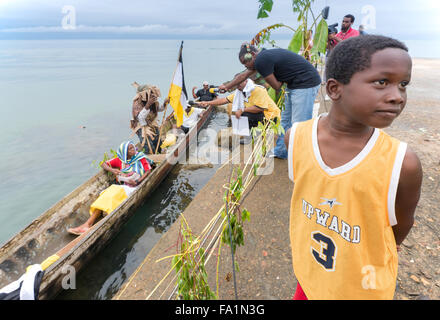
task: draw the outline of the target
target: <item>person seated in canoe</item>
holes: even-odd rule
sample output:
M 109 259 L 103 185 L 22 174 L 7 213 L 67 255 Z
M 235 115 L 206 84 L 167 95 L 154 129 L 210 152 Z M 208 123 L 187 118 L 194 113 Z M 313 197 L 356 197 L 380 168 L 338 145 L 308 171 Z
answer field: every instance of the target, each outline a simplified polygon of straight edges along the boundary
M 124 183 L 121 185 L 113 184 L 103 191 L 95 201 L 91 204 L 90 211 L 90 218 L 83 224 L 77 227 L 67 229 L 68 232 L 75 235 L 80 235 L 90 229 L 97 220 L 103 214 L 109 214 L 131 195 L 148 175 L 151 171 L 151 167 L 149 160 L 143 152 L 138 152 L 132 140 L 122 143 L 117 151 L 117 158 L 104 162 L 100 165 L 104 170 L 115 174 L 117 182 Z
M 159 88 L 152 85 L 139 85 L 136 81 L 131 85 L 136 88 L 136 94 L 133 99 L 132 112 L 132 118 L 130 122 L 131 129 L 133 130 L 133 134 L 136 133 L 143 149 L 146 154 L 155 154 L 156 149 L 159 138 L 159 126 L 157 122 L 157 117 L 158 113 L 164 110 L 166 105 L 169 103 L 169 98 L 165 99 L 161 106 L 158 100 L 157 100 L 161 95 Z
M 178 127 L 174 125 L 175 128 L 180 128 L 186 135 L 192 127 L 197 124 L 198 120 L 202 115 L 205 110 L 201 108 L 193 107 L 193 105 L 197 105 L 191 101 L 187 103 L 187 106 L 183 113 L 183 121 L 182 126 Z M 176 114 L 174 114 L 174 118 L 176 119 Z M 215 101 L 217 100 L 212 100 Z

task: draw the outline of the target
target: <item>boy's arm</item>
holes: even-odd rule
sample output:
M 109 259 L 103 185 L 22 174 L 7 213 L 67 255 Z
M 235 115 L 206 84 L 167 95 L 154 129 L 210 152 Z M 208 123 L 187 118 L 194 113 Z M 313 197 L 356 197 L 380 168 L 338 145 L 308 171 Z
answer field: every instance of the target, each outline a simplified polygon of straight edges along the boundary
M 414 223 L 414 213 L 420 197 L 422 179 L 423 177 L 422 167 L 419 159 L 415 153 L 408 148 L 403 161 L 400 176 L 396 197 L 395 209 L 397 224 L 393 226 L 393 230 L 397 246 L 401 244 L 408 234 Z

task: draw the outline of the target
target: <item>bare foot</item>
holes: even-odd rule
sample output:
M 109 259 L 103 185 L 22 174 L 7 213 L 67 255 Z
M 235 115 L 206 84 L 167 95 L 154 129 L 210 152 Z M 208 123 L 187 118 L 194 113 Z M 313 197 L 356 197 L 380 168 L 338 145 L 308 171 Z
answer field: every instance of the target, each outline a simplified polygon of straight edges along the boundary
M 88 231 L 90 228 L 86 226 L 83 225 L 75 228 L 71 228 L 67 229 L 68 232 L 75 235 L 80 235 Z

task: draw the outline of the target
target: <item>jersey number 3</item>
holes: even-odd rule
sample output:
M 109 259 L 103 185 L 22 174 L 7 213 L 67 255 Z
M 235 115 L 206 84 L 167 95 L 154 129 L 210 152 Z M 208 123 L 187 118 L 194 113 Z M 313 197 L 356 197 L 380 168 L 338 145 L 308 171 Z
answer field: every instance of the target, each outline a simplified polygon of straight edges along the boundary
M 329 237 L 320 232 L 316 231 L 311 233 L 311 236 L 313 241 L 319 245 L 319 251 L 312 246 L 311 248 L 311 252 L 316 261 L 327 271 L 334 271 L 335 267 L 337 248 L 333 240 Z

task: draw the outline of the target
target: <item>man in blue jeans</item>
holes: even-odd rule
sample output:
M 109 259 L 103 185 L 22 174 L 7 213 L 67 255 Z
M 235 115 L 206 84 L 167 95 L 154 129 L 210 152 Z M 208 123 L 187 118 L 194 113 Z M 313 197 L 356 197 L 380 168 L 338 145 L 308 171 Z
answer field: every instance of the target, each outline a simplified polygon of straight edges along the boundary
M 246 43 L 241 46 L 239 54 L 239 60 L 248 70 L 238 75 L 230 82 L 219 87 L 220 90 L 229 90 L 246 79 L 258 72 L 272 88 L 279 92 L 284 83 L 286 85 L 285 108 L 281 113 L 281 124 L 286 132 L 291 127 L 294 122 L 299 122 L 308 120 L 312 118 L 313 108 L 314 102 L 321 83 L 321 79 L 316 69 L 304 57 L 285 49 L 264 49 L 260 50 L 252 45 Z M 276 144 L 271 156 L 287 160 L 287 150 L 284 143 L 284 135 L 279 135 Z

